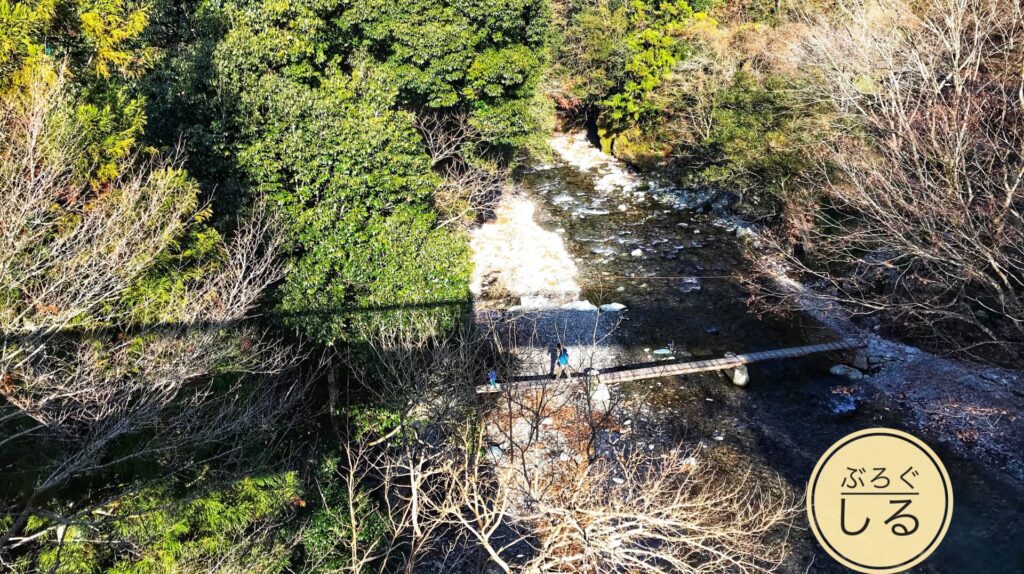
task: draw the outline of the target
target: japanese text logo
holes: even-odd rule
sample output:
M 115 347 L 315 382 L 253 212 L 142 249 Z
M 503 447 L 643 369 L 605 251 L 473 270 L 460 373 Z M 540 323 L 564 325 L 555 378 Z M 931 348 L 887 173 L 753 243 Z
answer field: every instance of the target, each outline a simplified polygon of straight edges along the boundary
M 876 428 L 853 432 L 830 447 L 816 465 L 807 488 L 807 509 L 809 522 L 814 535 L 830 555 L 845 566 L 860 572 L 879 574 L 901 572 L 925 560 L 940 543 L 948 528 L 952 515 L 953 495 L 948 474 L 936 454 L 924 443 L 912 435 L 892 429 Z

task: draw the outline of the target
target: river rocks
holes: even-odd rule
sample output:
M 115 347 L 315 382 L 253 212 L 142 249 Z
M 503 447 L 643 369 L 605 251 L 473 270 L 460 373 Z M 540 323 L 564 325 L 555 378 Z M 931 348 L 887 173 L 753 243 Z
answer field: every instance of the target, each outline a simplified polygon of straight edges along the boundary
M 643 252 L 641 249 L 637 248 L 630 252 L 631 256 L 636 257 L 641 257 L 643 256 Z
M 561 305 L 559 308 L 565 310 L 589 312 L 596 312 L 599 308 L 587 300 L 579 300 Z
M 897 358 L 895 354 L 891 352 L 879 352 L 877 353 L 872 353 L 868 354 L 868 362 L 873 366 L 881 365 L 881 364 L 893 361 Z
M 722 192 L 713 198 L 709 206 L 709 211 L 720 216 L 726 216 L 732 213 L 740 202 L 740 196 L 732 192 Z
M 851 366 L 859 370 L 864 371 L 869 370 L 870 365 L 867 353 L 862 349 L 857 349 L 852 352 L 850 359 Z
M 859 370 L 853 367 L 847 366 L 848 365 L 837 364 L 830 368 L 830 373 L 836 376 L 840 376 L 852 381 L 857 381 L 864 378 L 864 374 Z
M 738 239 L 742 240 L 746 240 L 755 239 L 756 235 L 753 230 L 748 227 L 741 227 L 737 226 L 735 231 L 735 235 Z
M 619 312 L 627 308 L 624 304 L 613 302 L 614 303 L 605 304 L 600 306 L 600 310 L 603 312 Z
M 692 249 L 701 248 L 705 245 L 702 241 L 695 239 L 690 240 L 686 240 L 673 246 L 676 251 L 681 251 L 687 249 Z
M 702 290 L 701 289 L 701 283 L 699 279 L 695 277 L 687 277 L 680 280 L 676 285 L 677 290 L 683 293 L 688 293 Z
M 985 380 L 1002 385 L 1010 385 L 1016 383 L 1017 377 L 1011 374 L 1005 374 L 994 371 L 986 371 L 981 373 L 980 372 L 980 377 Z
M 534 427 L 529 420 L 519 419 L 512 426 L 510 436 L 512 442 L 518 444 L 524 444 L 532 438 L 534 431 Z
M 828 402 L 828 408 L 833 414 L 840 415 L 848 415 L 854 413 L 859 406 L 863 395 L 861 388 L 856 385 L 843 385 L 835 387 L 831 391 L 832 395 Z
M 834 415 L 849 415 L 856 412 L 858 405 L 856 399 L 850 395 L 839 394 L 831 397 L 828 403 L 829 409 Z

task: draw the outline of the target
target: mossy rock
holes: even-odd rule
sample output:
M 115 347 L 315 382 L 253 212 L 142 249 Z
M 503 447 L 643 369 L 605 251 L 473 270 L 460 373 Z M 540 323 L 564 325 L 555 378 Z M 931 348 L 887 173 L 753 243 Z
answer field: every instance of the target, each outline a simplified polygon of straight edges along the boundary
M 601 149 L 605 154 L 613 155 L 614 142 L 617 135 L 613 133 L 607 128 L 598 128 L 597 132 Z
M 652 169 L 658 167 L 663 163 L 670 148 L 651 135 L 643 132 L 638 128 L 634 127 L 615 135 L 611 142 L 611 153 L 618 158 L 642 169 Z M 602 146 L 604 142 L 602 138 Z

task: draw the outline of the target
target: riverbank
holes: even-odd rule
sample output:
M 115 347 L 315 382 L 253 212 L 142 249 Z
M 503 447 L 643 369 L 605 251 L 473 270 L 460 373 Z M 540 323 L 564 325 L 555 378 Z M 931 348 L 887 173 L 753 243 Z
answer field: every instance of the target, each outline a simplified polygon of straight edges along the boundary
M 1024 486 L 1024 428 L 1024 371 L 1008 369 L 942 357 L 902 342 L 891 340 L 856 326 L 840 306 L 820 306 L 806 287 L 789 279 L 777 265 L 775 258 L 741 214 L 730 210 L 731 201 L 727 194 L 716 195 L 707 191 L 680 191 L 648 174 L 634 171 L 592 145 L 581 131 L 558 134 L 550 140 L 551 146 L 563 161 L 584 172 L 593 174 L 595 192 L 606 193 L 619 189 L 623 195 L 634 198 L 648 193 L 679 209 L 693 209 L 708 213 L 709 223 L 734 235 L 743 246 L 744 258 L 758 258 L 756 268 L 775 270 L 774 279 L 780 289 L 795 295 L 805 314 L 822 324 L 837 338 L 862 337 L 868 344 L 869 366 L 862 371 L 843 370 L 857 390 L 854 401 L 862 403 L 875 395 L 897 400 L 896 407 L 906 412 L 908 422 L 922 435 L 946 444 L 964 456 L 977 457 L 987 465 L 1006 473 L 1017 483 Z M 685 226 L 678 235 L 687 236 Z M 730 271 L 737 274 L 743 269 L 735 268 Z
M 790 296 L 805 313 L 829 328 L 838 337 L 860 337 L 867 343 L 867 369 L 845 371 L 854 386 L 867 388 L 874 392 L 858 393 L 860 397 L 883 396 L 906 414 L 906 422 L 923 438 L 944 443 L 964 457 L 974 457 L 997 472 L 1004 472 L 1019 486 L 1024 487 L 1024 386 L 1024 371 L 943 357 L 902 342 L 886 338 L 872 331 L 857 326 L 843 308 L 815 295 L 810 289 L 787 276 L 780 257 L 762 244 L 748 244 L 747 256 L 756 259 L 755 267 L 769 276 L 779 294 Z M 746 231 L 748 237 L 757 238 L 756 232 Z
M 629 384 L 611 391 L 609 415 L 601 429 L 599 446 L 649 449 L 656 453 L 681 443 L 692 455 L 691 463 L 713 468 L 722 481 L 751 475 L 777 486 L 780 495 L 799 498 L 815 462 L 828 446 L 849 432 L 873 426 L 900 428 L 922 437 L 937 450 L 950 469 L 958 502 L 956 514 L 937 572 L 959 572 L 983 547 L 996 556 L 1016 556 L 1016 536 L 1024 534 L 1024 493 L 1014 447 L 1021 443 L 1012 374 L 938 358 L 868 333 L 870 363 L 857 381 L 830 371 L 839 357 L 813 357 L 751 366 L 751 386 L 740 390 L 714 373 Z M 612 316 L 595 312 L 592 308 L 615 302 L 626 306 L 594 339 L 581 327 L 577 357 L 593 352 L 592 366 L 673 358 L 703 358 L 827 341 L 858 331 L 840 317 L 799 313 L 785 316 L 756 314 L 747 304 L 747 292 L 736 276 L 749 269 L 750 261 L 737 235 L 748 234 L 742 223 L 713 213 L 708 198 L 679 193 L 655 174 L 637 173 L 591 146 L 581 134 L 559 134 L 552 142 L 558 161 L 522 169 L 517 197 L 532 203 L 530 224 L 545 232 L 544 240 L 558 242 L 574 263 L 580 317 Z M 518 422 L 520 437 L 530 439 L 532 464 L 563 463 L 579 455 L 568 448 L 557 411 L 523 417 L 499 408 L 506 432 Z M 794 530 L 792 554 L 783 572 L 837 571 L 806 532 Z M 477 305 L 490 318 L 526 315 L 533 341 L 557 339 L 557 330 L 537 322 L 533 313 L 510 301 L 503 306 Z M 994 572 L 1014 572 L 1024 561 L 984 558 L 982 567 Z M 550 399 L 578 411 L 585 397 L 557 395 Z M 533 355 L 533 372 L 547 372 L 543 350 Z M 522 267 L 536 269 L 537 261 L 524 261 Z

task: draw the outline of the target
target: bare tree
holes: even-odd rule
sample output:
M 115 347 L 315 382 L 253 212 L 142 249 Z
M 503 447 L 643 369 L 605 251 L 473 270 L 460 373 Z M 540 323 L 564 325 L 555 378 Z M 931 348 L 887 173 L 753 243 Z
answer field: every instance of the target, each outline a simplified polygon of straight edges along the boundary
M 616 460 L 581 466 L 566 465 L 558 483 L 563 486 L 536 501 L 535 511 L 528 516 L 537 538 L 538 553 L 524 567 L 524 571 L 545 572 L 620 570 L 639 572 L 768 572 L 777 567 L 787 553 L 785 531 L 778 528 L 794 517 L 794 505 L 786 496 L 747 478 L 731 482 L 719 482 L 714 475 L 688 462 L 685 450 L 673 449 L 655 457 L 642 452 L 624 453 Z
M 441 216 L 440 226 L 459 225 L 468 225 L 491 217 L 496 203 L 506 186 L 508 170 L 492 161 L 488 162 L 483 159 L 481 146 L 485 144 L 485 139 L 470 122 L 469 114 L 464 110 L 423 110 L 416 116 L 416 126 L 422 137 L 432 160 L 432 164 L 442 177 L 442 184 L 434 191 L 434 203 Z
M 197 219 L 196 190 L 174 159 L 125 160 L 119 176 L 96 192 L 80 172 L 83 155 L 78 126 L 66 104 L 65 85 L 59 73 L 54 83 L 40 76 L 25 90 L 0 97 L 0 316 L 0 424 L 5 431 L 0 447 L 10 452 L 26 451 L 45 444 L 47 456 L 41 468 L 18 470 L 39 473 L 35 491 L 6 502 L 2 512 L 13 518 L 0 537 L 0 555 L 41 535 L 22 532 L 31 514 L 51 515 L 58 527 L 90 518 L 88 507 L 64 511 L 38 506 L 57 489 L 125 462 L 142 458 L 158 459 L 169 471 L 193 466 L 210 457 L 235 457 L 254 429 L 268 428 L 301 399 L 303 388 L 289 373 L 299 354 L 244 321 L 267 286 L 282 276 L 274 216 L 259 206 L 217 256 L 210 272 L 188 282 L 175 300 L 130 302 L 125 297 L 152 271 L 160 259 Z M 142 305 L 160 320 L 142 322 L 134 311 Z
M 784 261 L 762 261 L 762 270 L 771 274 L 784 267 L 815 283 L 816 295 L 774 292 L 792 301 L 824 305 L 840 304 L 857 313 L 875 313 L 892 320 L 904 330 L 931 340 L 938 349 L 988 358 L 1019 359 L 1024 339 L 1024 197 L 1020 183 L 1024 170 L 1024 122 L 1021 67 L 1024 62 L 1024 14 L 1020 3 L 995 0 L 935 0 L 923 4 L 889 0 L 842 2 L 832 21 L 821 16 L 806 17 L 807 31 L 794 53 L 799 64 L 820 79 L 812 96 L 826 100 L 838 111 L 833 131 L 838 134 L 822 158 L 821 180 L 810 184 L 822 194 L 792 208 L 788 234 L 772 238 L 783 253 L 787 243 L 800 242 L 807 257 L 787 256 Z
M 353 496 L 372 494 L 388 518 L 387 535 L 367 541 L 354 534 L 337 542 L 351 559 L 345 571 L 398 568 L 411 572 L 428 557 L 457 565 L 461 571 L 497 568 L 505 572 L 645 571 L 720 572 L 771 572 L 786 555 L 786 528 L 795 507 L 783 488 L 742 477 L 720 482 L 678 447 L 656 455 L 626 445 L 612 456 L 595 454 L 591 434 L 603 431 L 601 409 L 592 403 L 586 376 L 569 383 L 544 380 L 518 388 L 510 382 L 520 366 L 514 340 L 481 326 L 478 332 L 468 329 L 430 340 L 393 332 L 374 340 L 371 361 L 348 360 L 357 382 L 372 386 L 377 400 L 400 408 L 397 426 L 353 434 L 343 448 L 349 469 L 341 473 Z M 580 456 L 551 460 L 547 439 L 539 437 L 540 427 L 554 425 L 564 432 Z M 472 390 L 484 382 L 484 357 L 502 373 L 503 389 L 480 400 Z M 360 525 L 359 512 L 351 512 L 346 524 Z

